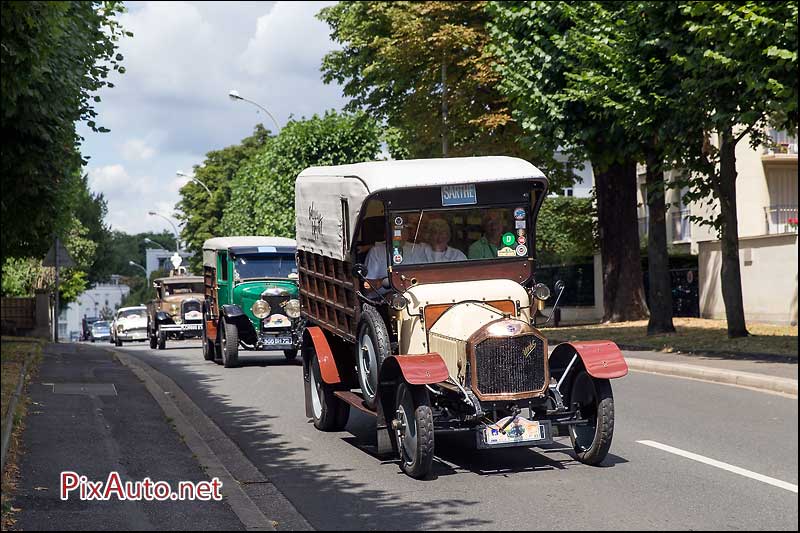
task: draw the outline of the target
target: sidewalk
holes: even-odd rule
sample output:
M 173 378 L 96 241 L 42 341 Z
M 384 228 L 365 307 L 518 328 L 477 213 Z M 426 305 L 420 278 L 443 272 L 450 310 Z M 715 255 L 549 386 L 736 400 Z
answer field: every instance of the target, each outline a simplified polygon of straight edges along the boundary
M 102 525 L 103 530 L 195 530 L 199 529 L 242 530 L 243 526 L 225 499 L 221 501 L 120 501 L 113 497 L 108 501 L 80 501 L 75 490 L 66 502 L 60 499 L 60 471 L 73 471 L 93 481 L 105 481 L 111 471 L 118 472 L 122 481 L 165 481 L 176 491 L 179 481 L 208 481 L 210 477 L 202 469 L 144 385 L 130 370 L 115 360 L 111 352 L 102 348 L 75 344 L 51 344 L 46 347 L 38 377 L 29 387 L 31 403 L 22 442 L 22 455 L 19 465 L 20 479 L 11 504 L 17 509 L 14 528 L 20 530 L 90 530 Z

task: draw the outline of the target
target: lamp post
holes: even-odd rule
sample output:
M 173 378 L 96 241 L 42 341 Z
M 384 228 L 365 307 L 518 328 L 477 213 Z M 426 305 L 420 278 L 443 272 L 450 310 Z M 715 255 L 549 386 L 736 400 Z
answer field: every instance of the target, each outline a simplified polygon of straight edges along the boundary
M 180 252 L 180 239 L 178 230 L 176 225 L 167 217 L 161 214 L 154 211 L 149 211 L 148 214 L 152 216 L 158 216 L 168 221 L 172 226 L 174 230 L 176 238 L 176 252 Z
M 180 171 L 175 171 L 177 176 L 189 178 L 191 180 L 196 182 L 202 186 L 208 193 L 211 198 L 212 194 L 209 188 L 200 180 L 193 175 L 189 175 L 179 170 Z
M 257 107 L 265 112 L 272 120 L 275 124 L 277 129 L 275 134 L 281 129 L 277 121 L 267 109 L 261 105 L 253 101 L 240 96 L 237 90 L 231 90 L 229 93 L 229 97 L 234 101 L 238 100 L 247 102 Z
M 143 241 L 147 244 L 154 244 L 158 246 L 162 249 L 166 251 L 167 249 L 164 245 L 160 243 L 149 238 L 144 238 Z
M 147 270 L 142 266 L 135 262 L 131 260 L 129 261 L 129 265 L 134 266 L 142 270 L 144 274 L 146 279 L 147 279 Z

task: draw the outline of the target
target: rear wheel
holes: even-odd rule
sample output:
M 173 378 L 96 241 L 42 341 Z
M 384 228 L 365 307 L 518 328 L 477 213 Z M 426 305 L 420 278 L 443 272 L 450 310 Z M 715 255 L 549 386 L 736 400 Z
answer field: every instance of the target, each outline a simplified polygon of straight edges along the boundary
M 377 403 L 378 372 L 383 362 L 391 353 L 390 343 L 385 323 L 379 312 L 372 306 L 365 304 L 362 311 L 356 348 L 357 373 L 365 405 L 374 410 Z
M 208 337 L 208 334 L 206 325 L 206 321 L 204 319 L 203 324 L 202 340 L 203 346 L 203 354 L 204 360 L 209 361 L 213 361 L 216 357 L 216 347 L 214 341 Z
M 569 425 L 569 432 L 571 441 L 578 460 L 588 465 L 599 465 L 606 457 L 611 445 L 614 426 L 614 407 L 613 396 L 610 384 L 607 379 L 597 379 L 590 376 L 585 370 L 581 370 L 575 377 L 570 392 L 570 407 L 578 413 L 578 417 L 588 421 L 584 426 Z
M 288 362 L 291 362 L 296 360 L 298 354 L 298 350 L 296 349 L 292 349 L 290 350 L 283 350 L 285 358 Z
M 157 330 L 157 346 L 159 350 L 164 350 L 166 346 L 166 335 L 167 337 L 166 331 L 164 331 L 159 327 Z
M 221 353 L 224 367 L 231 368 L 238 365 L 238 330 L 234 324 L 230 324 L 225 320 L 223 318 L 220 329 L 222 334 L 221 345 Z
M 335 396 L 333 387 L 325 383 L 322 379 L 318 360 L 315 352 L 312 351 L 309 372 L 313 423 L 316 428 L 323 431 L 340 431 L 344 429 L 349 418 L 350 405 Z
M 403 382 L 397 387 L 396 406 L 396 416 L 392 423 L 397 440 L 397 448 L 400 454 L 401 464 L 401 469 L 412 478 L 421 479 L 427 476 L 431 472 L 434 454 L 434 433 L 432 413 L 428 391 L 423 386 L 413 385 Z
M 157 338 L 156 333 L 149 330 L 148 329 L 149 345 L 151 349 L 156 349 L 157 347 Z
M 122 346 L 122 342 L 117 336 L 115 339 L 115 344 L 117 347 L 121 347 Z

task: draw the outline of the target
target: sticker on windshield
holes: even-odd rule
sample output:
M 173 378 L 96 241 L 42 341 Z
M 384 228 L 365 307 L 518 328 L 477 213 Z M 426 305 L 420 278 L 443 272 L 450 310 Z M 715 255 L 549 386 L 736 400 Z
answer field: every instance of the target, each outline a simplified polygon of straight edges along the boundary
M 518 236 L 523 236 L 526 234 L 526 230 L 524 229 L 517 229 L 516 232 Z
M 394 221 L 395 226 L 402 226 L 403 224 L 403 218 L 399 216 L 395 218 Z
M 524 245 L 520 245 L 516 247 L 516 255 L 519 256 L 523 256 L 527 255 L 527 251 L 528 251 L 527 247 Z
M 401 264 L 403 260 L 403 258 L 401 254 L 397 253 L 398 254 L 394 254 L 393 259 L 393 263 L 396 264 Z
M 516 241 L 516 239 L 513 233 L 510 232 L 506 233 L 502 236 L 502 243 L 506 246 L 512 246 Z
M 500 249 L 499 248 L 498 253 L 497 252 L 498 257 L 514 257 L 516 254 L 514 249 L 510 247 L 505 247 Z
M 523 235 L 522 235 L 517 238 L 517 240 L 518 244 L 522 245 L 526 244 L 526 237 Z
M 518 229 L 522 229 L 526 228 L 526 221 L 524 220 L 516 220 L 515 223 L 515 227 Z
M 513 215 L 515 220 L 524 220 L 526 216 L 526 212 L 524 208 L 520 207 L 514 209 Z

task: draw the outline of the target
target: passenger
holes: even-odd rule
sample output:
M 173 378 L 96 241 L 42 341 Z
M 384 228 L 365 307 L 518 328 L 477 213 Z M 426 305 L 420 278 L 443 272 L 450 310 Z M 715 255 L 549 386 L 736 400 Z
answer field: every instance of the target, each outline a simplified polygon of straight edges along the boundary
M 402 226 L 400 240 L 403 241 L 401 257 L 401 262 L 392 264 L 411 264 L 425 262 L 426 258 L 422 254 L 423 246 L 407 241 L 411 231 L 416 229 L 418 216 L 419 215 L 406 215 L 408 221 Z M 367 269 L 367 279 L 374 280 L 382 280 L 388 277 L 386 241 L 376 242 L 368 252 L 365 261 L 365 265 Z M 393 256 L 390 261 L 394 260 Z
M 446 220 L 437 218 L 428 221 L 426 227 L 426 237 L 428 241 L 427 245 L 423 246 L 421 250 L 425 258 L 425 262 L 430 263 L 460 261 L 468 259 L 461 250 L 449 246 L 449 242 L 451 238 L 451 232 L 449 224 Z
M 498 249 L 501 248 L 501 240 L 504 230 L 503 213 L 496 210 L 485 212 L 482 219 L 482 225 L 484 232 L 482 237 L 470 245 L 468 252 L 469 259 L 489 259 L 497 257 Z

